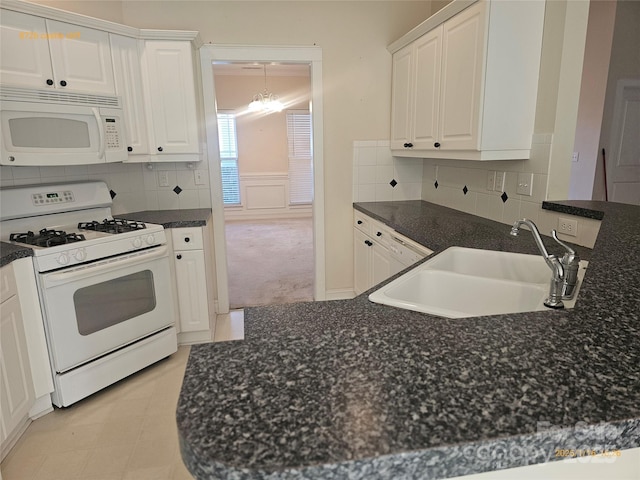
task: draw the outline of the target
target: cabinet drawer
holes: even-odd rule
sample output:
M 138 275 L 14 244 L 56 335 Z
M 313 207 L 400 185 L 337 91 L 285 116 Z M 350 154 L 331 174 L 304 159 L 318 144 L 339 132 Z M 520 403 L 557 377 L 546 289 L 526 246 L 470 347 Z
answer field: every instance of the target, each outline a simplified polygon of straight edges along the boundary
M 390 239 L 390 236 L 393 231 L 388 227 L 380 222 L 374 220 L 370 220 L 370 235 L 373 239 L 378 241 L 382 246 L 388 247 Z
M 0 269 L 0 303 L 3 303 L 10 298 L 17 294 L 17 288 L 14 275 L 13 268 L 11 264 L 5 266 Z
M 354 211 L 354 227 L 361 231 L 367 235 L 371 235 L 371 227 L 372 219 L 369 217 L 357 211 Z
M 200 227 L 194 227 L 192 228 L 179 228 L 171 229 L 171 233 L 174 251 L 183 250 L 203 250 L 203 239 L 202 232 Z

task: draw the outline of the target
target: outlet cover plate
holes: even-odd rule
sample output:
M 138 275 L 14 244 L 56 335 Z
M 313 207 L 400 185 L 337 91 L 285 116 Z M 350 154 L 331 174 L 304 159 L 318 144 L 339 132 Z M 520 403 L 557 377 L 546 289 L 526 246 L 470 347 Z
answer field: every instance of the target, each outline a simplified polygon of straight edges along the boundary
M 570 236 L 577 236 L 578 228 L 578 222 L 577 220 L 565 217 L 558 217 L 558 233 Z

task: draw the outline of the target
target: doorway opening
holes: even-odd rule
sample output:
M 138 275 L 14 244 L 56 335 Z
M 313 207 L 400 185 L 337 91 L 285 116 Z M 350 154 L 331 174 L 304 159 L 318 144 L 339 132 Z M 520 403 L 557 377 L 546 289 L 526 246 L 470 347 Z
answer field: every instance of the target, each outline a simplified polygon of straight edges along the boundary
M 217 313 L 227 313 L 229 308 L 324 299 L 324 227 L 322 161 L 321 51 L 318 47 L 222 47 L 207 45 L 200 49 L 212 202 L 218 302 Z M 275 94 L 283 107 L 281 111 L 250 111 L 249 104 L 253 98 L 267 98 L 269 92 Z

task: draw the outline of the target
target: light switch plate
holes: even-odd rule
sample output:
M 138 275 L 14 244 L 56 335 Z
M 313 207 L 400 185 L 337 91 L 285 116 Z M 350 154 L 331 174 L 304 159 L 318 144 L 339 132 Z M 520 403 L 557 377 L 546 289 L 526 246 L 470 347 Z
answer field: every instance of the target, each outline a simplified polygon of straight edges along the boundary
M 533 177 L 533 173 L 518 173 L 518 180 L 516 193 L 521 195 L 528 196 L 532 196 Z
M 495 187 L 495 191 L 502 192 L 504 191 L 505 179 L 505 172 L 496 172 Z
M 486 187 L 488 191 L 493 191 L 495 187 L 496 173 L 495 171 L 488 171 L 487 174 L 487 187 Z
M 158 185 L 161 187 L 165 187 L 169 186 L 169 175 L 167 171 L 159 171 L 158 174 Z

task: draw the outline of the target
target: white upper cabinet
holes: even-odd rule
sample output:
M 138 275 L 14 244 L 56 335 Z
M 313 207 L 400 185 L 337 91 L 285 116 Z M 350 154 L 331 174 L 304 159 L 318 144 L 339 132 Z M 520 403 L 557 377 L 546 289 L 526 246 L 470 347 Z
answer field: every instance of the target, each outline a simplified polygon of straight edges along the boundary
M 170 156 L 188 154 L 193 155 L 192 161 L 199 161 L 198 123 L 194 77 L 194 71 L 191 42 L 185 41 L 163 41 L 149 40 L 145 42 L 146 72 L 146 84 L 148 99 L 151 144 L 150 153 L 157 155 L 156 161 L 162 161 L 165 156 L 167 161 L 176 161 L 180 160 Z
M 127 135 L 127 149 L 130 155 L 148 154 L 149 150 L 143 91 L 139 47 L 139 40 L 126 36 L 110 34 L 110 43 L 113 62 L 116 90 L 116 94 L 121 97 Z
M 543 0 L 516 2 L 481 0 L 474 2 L 455 0 L 389 47 L 393 55 L 391 149 L 395 156 L 481 160 L 529 159 L 534 125 L 545 5 Z
M 38 88 L 53 87 L 53 74 L 48 43 L 46 36 L 46 24 L 43 18 L 33 16 L 7 10 L 2 10 L 0 17 L 0 83 L 5 84 L 11 84 Z M 47 85 L 48 80 L 51 85 Z
M 3 10 L 1 18 L 2 38 L 0 79 L 2 83 L 39 88 L 51 88 L 115 95 L 115 88 L 108 34 L 102 31 L 7 10 Z

